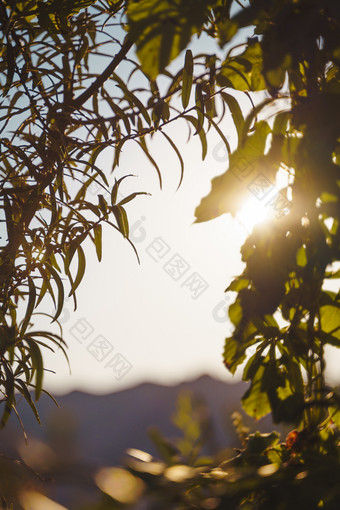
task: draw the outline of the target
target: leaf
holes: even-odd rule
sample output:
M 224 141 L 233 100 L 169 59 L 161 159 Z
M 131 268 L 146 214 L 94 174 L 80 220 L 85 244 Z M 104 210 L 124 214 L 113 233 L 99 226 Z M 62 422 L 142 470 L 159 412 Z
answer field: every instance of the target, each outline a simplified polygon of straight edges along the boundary
M 159 167 L 156 162 L 151 155 L 148 150 L 145 144 L 144 144 L 137 140 L 135 140 L 142 149 L 143 151 L 146 155 L 149 160 L 156 170 L 156 172 L 157 172 L 160 184 L 160 188 L 162 188 L 162 178 L 161 173 Z
M 148 430 L 148 434 L 151 440 L 155 446 L 159 453 L 162 458 L 166 463 L 172 465 L 174 457 L 178 455 L 178 450 L 168 439 L 164 438 L 156 427 L 150 427 Z
M 42 276 L 43 280 L 40 293 L 36 304 L 37 307 L 43 298 L 47 290 L 48 290 L 51 297 L 55 306 L 56 302 L 55 304 L 55 298 L 53 290 L 49 280 L 49 276 L 45 270 L 42 266 L 38 266 L 38 268 L 37 268 Z
M 114 78 L 118 83 L 118 87 L 123 91 L 124 95 L 124 99 L 125 99 L 133 106 L 135 105 L 139 110 L 142 115 L 149 126 L 151 125 L 151 120 L 146 108 L 139 98 L 129 90 L 124 82 L 115 74 L 114 73 Z
M 256 126 L 255 132 L 251 135 L 248 135 L 243 145 L 236 150 L 230 157 L 228 170 L 223 174 L 213 179 L 212 184 L 212 188 L 209 194 L 203 198 L 200 204 L 196 209 L 195 213 L 196 217 L 196 223 L 210 220 L 226 213 L 236 214 L 243 204 L 245 197 L 250 196 L 250 192 L 247 186 L 259 175 L 265 171 L 263 164 L 263 160 L 267 137 L 270 131 L 269 125 L 265 122 L 261 120 Z
M 240 107 L 238 102 L 235 97 L 225 92 L 221 92 L 221 95 L 226 104 L 227 104 L 232 116 L 237 132 L 239 142 L 242 138 L 245 121 Z
M 231 151 L 229 143 L 223 132 L 219 127 L 217 123 L 211 118 L 208 118 L 209 123 L 213 125 L 216 130 L 221 138 L 227 150 L 229 156 L 231 155 Z
M 120 231 L 126 239 L 128 237 L 129 233 L 129 226 L 126 212 L 124 208 L 118 205 L 116 205 L 112 207 L 112 211 L 115 217 Z
M 180 179 L 177 190 L 179 188 L 182 182 L 184 174 L 184 162 L 180 152 L 175 144 L 169 136 L 163 131 L 161 131 L 162 135 L 166 138 L 171 146 L 175 152 L 180 162 L 181 170 L 181 171 Z
M 196 105 L 197 117 L 198 122 L 195 135 L 201 133 L 199 132 L 203 129 L 204 117 L 205 106 L 203 96 L 202 87 L 202 83 L 197 83 L 195 90 L 195 101 Z
M 46 269 L 51 273 L 54 279 L 58 289 L 58 297 L 57 308 L 53 321 L 56 321 L 60 314 L 62 310 L 64 303 L 64 289 L 62 281 L 57 271 L 47 262 L 45 262 Z
M 322 331 L 329 335 L 333 336 L 338 339 L 340 339 L 340 308 L 336 306 L 329 306 L 328 305 L 320 307 L 320 319 Z M 324 338 L 327 339 L 327 336 Z
M 119 163 L 121 151 L 124 144 L 124 143 L 128 140 L 123 138 L 123 139 L 119 141 L 119 142 L 115 147 L 115 154 L 113 163 L 112 167 L 112 171 L 114 170 L 116 166 L 119 166 Z
M 296 256 L 296 261 L 297 265 L 301 267 L 305 267 L 307 263 L 307 257 L 306 250 L 305 246 L 301 246 L 298 250 Z
M 238 277 L 232 281 L 225 291 L 226 292 L 232 291 L 234 292 L 238 292 L 242 289 L 244 288 L 248 288 L 250 281 L 247 279 L 242 277 Z
M 182 88 L 182 103 L 184 110 L 188 105 L 192 86 L 193 76 L 193 57 L 192 53 L 190 49 L 187 49 L 185 57 L 185 63 L 183 71 Z
M 14 76 L 16 60 L 15 62 L 15 54 L 14 49 L 11 44 L 9 40 L 7 38 L 6 51 L 6 62 L 7 74 L 6 81 L 3 93 L 3 97 L 6 96 L 12 84 Z
M 32 279 L 29 275 L 28 277 L 28 285 L 29 297 L 25 316 L 20 329 L 20 335 L 23 336 L 28 326 L 30 319 L 31 321 L 32 314 L 34 310 L 36 299 L 36 289 Z
M 273 135 L 285 135 L 287 131 L 289 121 L 291 120 L 291 116 L 292 116 L 291 112 L 287 111 L 283 111 L 283 112 L 278 113 L 275 117 L 273 128 Z
M 44 368 L 43 367 L 43 362 L 42 355 L 40 349 L 35 341 L 29 337 L 25 337 L 25 341 L 29 344 L 29 354 L 31 358 L 32 366 L 35 376 L 35 398 L 37 402 L 40 397 L 42 389 L 43 375 Z
M 130 29 L 130 34 L 137 46 L 137 54 L 141 63 L 143 71 L 152 79 L 156 78 L 174 58 L 178 56 L 181 51 L 186 48 L 193 34 L 200 32 L 204 24 L 208 20 L 209 7 L 215 3 L 205 0 L 187 0 L 183 2 L 175 2 L 167 0 L 140 0 L 129 2 L 127 12 Z
M 237 23 L 236 23 L 230 19 L 228 19 L 222 18 L 217 24 L 217 32 L 219 40 L 219 43 L 221 48 L 227 44 L 234 36 L 237 32 L 238 27 Z
M 131 174 L 127 174 L 129 175 L 126 175 L 117 180 L 115 178 L 115 183 L 111 191 L 111 204 L 112 206 L 116 205 L 117 197 L 119 189 L 119 187 L 122 181 L 129 177 L 130 177 L 134 176 Z
M 217 83 L 221 86 L 227 86 L 240 91 L 258 91 L 266 89 L 266 84 L 262 72 L 263 65 L 262 56 L 262 51 L 260 43 L 250 38 L 246 49 L 243 53 L 234 57 L 229 57 L 223 62 L 221 70 L 219 74 L 216 75 Z
M 265 366 L 261 365 L 255 375 L 253 379 L 250 387 L 241 399 L 242 405 L 245 411 L 251 416 L 256 419 L 260 419 L 271 411 L 271 408 L 267 394 L 262 388 L 262 382 L 263 376 L 265 372 Z
M 128 203 L 138 196 L 143 195 L 151 196 L 150 195 L 150 194 L 146 192 L 135 192 L 123 198 L 117 205 L 121 206 L 126 204 L 127 203 Z
M 197 119 L 194 117 L 190 115 L 185 115 L 182 117 L 191 122 L 191 123 L 195 129 L 197 134 L 199 135 L 202 147 L 202 160 L 204 160 L 207 154 L 207 142 L 206 135 L 203 128 L 200 129 L 200 127 Z
M 94 242 L 95 244 L 98 261 L 101 261 L 102 257 L 102 225 L 100 224 L 98 224 L 94 226 Z
M 258 431 L 254 433 L 249 435 L 247 442 L 247 446 L 246 449 L 247 453 L 254 455 L 259 455 L 265 452 L 266 449 L 277 444 L 279 442 L 280 436 L 277 432 L 274 432 L 262 434 Z
M 15 383 L 15 385 L 18 390 L 22 394 L 32 410 L 38 423 L 41 425 L 40 417 L 36 407 L 33 401 L 30 393 L 27 388 L 27 387 L 23 381 L 19 379 L 17 379 Z
M 233 374 L 234 374 L 239 364 L 240 364 L 244 361 L 246 357 L 245 350 L 235 338 L 231 337 L 225 339 L 225 345 L 223 354 L 224 362 L 227 369 Z
M 70 291 L 69 296 L 69 297 L 73 295 L 81 282 L 83 278 L 85 271 L 86 264 L 86 260 L 84 252 L 80 244 L 77 248 L 78 258 L 78 268 L 76 277 Z M 102 225 L 97 225 L 100 226 Z
M 15 399 L 15 395 L 14 390 L 15 390 L 13 373 L 7 362 L 6 361 L 1 364 L 5 373 L 5 377 L 2 381 L 5 391 L 5 408 L 2 415 L 1 419 L 0 428 L 3 428 L 6 424 L 12 411 L 13 410 L 16 402 Z

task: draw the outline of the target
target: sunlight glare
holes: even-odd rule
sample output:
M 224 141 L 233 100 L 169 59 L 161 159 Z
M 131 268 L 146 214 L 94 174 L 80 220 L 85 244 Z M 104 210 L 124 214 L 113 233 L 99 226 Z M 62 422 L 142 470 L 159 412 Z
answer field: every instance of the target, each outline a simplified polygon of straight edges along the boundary
M 251 197 L 244 205 L 241 209 L 236 215 L 238 222 L 243 226 L 247 233 L 251 233 L 255 225 L 261 222 L 267 221 L 270 217 L 270 208 L 264 204 L 259 201 L 256 197 Z

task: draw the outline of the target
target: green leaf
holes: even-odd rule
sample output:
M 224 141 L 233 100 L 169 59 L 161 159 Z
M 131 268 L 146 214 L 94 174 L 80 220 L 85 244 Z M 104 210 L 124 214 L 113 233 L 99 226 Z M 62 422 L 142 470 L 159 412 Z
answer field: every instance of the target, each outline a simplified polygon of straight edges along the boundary
M 11 44 L 9 40 L 7 39 L 5 58 L 6 60 L 6 64 L 5 68 L 7 71 L 6 83 L 4 89 L 2 96 L 6 96 L 12 84 L 14 76 L 16 62 L 14 49 Z
M 307 259 L 306 248 L 303 246 L 301 246 L 298 250 L 296 255 L 296 259 L 297 265 L 301 267 L 305 267 L 307 263 Z
M 15 394 L 14 389 L 15 391 L 14 379 L 13 374 L 11 369 L 5 360 L 2 364 L 2 369 L 3 367 L 5 377 L 2 381 L 5 391 L 5 408 L 2 415 L 1 419 L 0 428 L 2 428 L 5 426 L 14 407 L 16 402 L 15 398 Z
M 242 346 L 240 342 L 232 337 L 228 337 L 230 338 L 226 338 L 225 343 L 224 351 L 223 353 L 224 363 L 227 369 L 233 374 L 234 374 L 238 366 L 245 360 L 246 356 L 245 352 L 247 346 Z
M 54 279 L 58 289 L 58 294 L 57 309 L 53 319 L 53 321 L 57 320 L 62 310 L 64 303 L 64 289 L 62 281 L 57 271 L 47 262 L 45 262 L 46 269 L 51 273 Z
M 172 443 L 168 439 L 164 438 L 156 427 L 152 427 L 148 429 L 148 434 L 151 440 L 155 446 L 163 460 L 169 465 L 173 464 L 174 457 L 178 455 L 178 451 Z
M 128 237 L 129 233 L 129 226 L 126 212 L 124 208 L 118 205 L 116 205 L 112 207 L 112 211 L 115 217 L 120 231 L 126 239 Z
M 40 397 L 42 389 L 43 375 L 44 368 L 43 367 L 43 362 L 42 355 L 40 349 L 35 341 L 29 337 L 25 337 L 25 341 L 29 344 L 29 354 L 31 358 L 32 366 L 35 376 L 35 398 L 37 402 Z
M 195 213 L 196 217 L 196 222 L 201 222 L 210 220 L 228 212 L 235 215 L 242 206 L 247 196 L 251 196 L 248 186 L 258 175 L 266 172 L 263 163 L 267 137 L 271 130 L 269 126 L 266 122 L 262 121 L 257 123 L 255 131 L 252 135 L 247 136 L 243 145 L 236 150 L 230 157 L 229 166 L 228 171 L 221 175 L 213 179 L 211 192 L 207 196 L 203 198 L 200 204 L 196 209 Z
M 191 122 L 196 131 L 196 133 L 194 133 L 199 135 L 202 147 L 202 160 L 204 160 L 206 156 L 207 152 L 207 142 L 206 135 L 203 128 L 200 129 L 199 123 L 197 119 L 194 117 L 190 115 L 184 115 L 183 118 L 184 118 L 190 122 Z
M 54 293 L 52 287 L 50 283 L 50 277 L 42 266 L 38 266 L 38 268 L 37 268 L 42 276 L 43 280 L 40 293 L 36 304 L 37 307 L 41 301 L 46 293 L 47 289 L 48 290 L 51 297 L 55 306 L 56 302 L 55 304 L 55 298 Z
M 23 381 L 19 379 L 17 379 L 15 383 L 15 385 L 18 390 L 23 396 L 29 405 L 33 412 L 38 423 L 41 425 L 40 417 L 36 407 L 33 401 L 30 393 L 27 388 L 27 387 Z
M 121 206 L 124 205 L 128 203 L 137 197 L 137 196 L 144 195 L 150 196 L 150 194 L 145 192 L 135 192 L 123 198 L 117 205 Z
M 260 419 L 271 411 L 271 408 L 267 394 L 262 387 L 262 381 L 265 371 L 265 365 L 261 365 L 255 375 L 253 379 L 250 387 L 241 399 L 244 410 L 251 416 L 256 419 Z
M 20 335 L 23 336 L 27 328 L 33 312 L 34 310 L 36 299 L 36 289 L 32 279 L 29 275 L 28 277 L 28 283 L 29 297 L 25 316 L 20 331 Z
M 160 184 L 160 188 L 162 188 L 162 178 L 160 170 L 158 165 L 151 155 L 146 146 L 146 144 L 144 144 L 137 140 L 135 140 L 142 149 L 145 154 L 149 160 L 156 170 L 159 180 Z
M 249 279 L 241 277 L 237 277 L 239 278 L 234 279 L 224 292 L 228 292 L 230 291 L 239 292 L 241 289 L 246 288 L 248 287 L 250 283 Z
M 259 455 L 265 452 L 266 449 L 279 443 L 280 435 L 274 431 L 270 433 L 261 434 L 258 430 L 254 433 L 249 435 L 247 442 L 247 446 L 246 449 L 247 453 L 254 455 Z
M 98 261 L 101 261 L 102 257 L 102 225 L 100 224 L 98 224 L 94 226 L 94 242 L 95 244 Z
M 197 117 L 198 122 L 195 134 L 199 134 L 202 129 L 203 129 L 204 117 L 205 106 L 203 97 L 202 84 L 203 83 L 197 83 L 195 90 L 195 101 L 196 105 Z
M 186 48 L 193 34 L 200 32 L 204 24 L 208 19 L 209 7 L 216 2 L 204 0 L 188 0 L 184 2 L 164 0 L 140 0 L 129 2 L 127 12 L 131 38 L 136 41 L 137 51 L 143 70 L 150 78 L 155 79 L 165 68 L 182 50 Z
M 184 174 L 184 162 L 181 154 L 177 147 L 170 137 L 163 131 L 161 131 L 162 134 L 167 140 L 175 152 L 179 160 L 181 168 L 181 170 L 180 179 L 177 190 L 179 188 L 182 182 Z
M 187 107 L 189 102 L 192 85 L 193 77 L 193 57 L 192 53 L 190 49 L 187 49 L 185 57 L 185 63 L 183 71 L 182 92 L 182 102 L 183 108 Z
M 217 123 L 211 118 L 208 117 L 208 120 L 209 124 L 212 124 L 221 138 L 227 150 L 229 156 L 231 155 L 231 151 L 229 143 L 223 132 L 219 127 Z
M 265 90 L 266 86 L 262 71 L 263 66 L 262 57 L 262 51 L 260 43 L 249 39 L 249 42 L 245 51 L 241 54 L 234 57 L 229 57 L 223 62 L 221 70 L 217 77 L 217 83 L 221 86 L 227 86 L 240 91 L 256 91 Z
M 322 331 L 329 335 L 333 336 L 338 339 L 340 339 L 340 308 L 337 306 L 329 306 L 328 305 L 320 307 L 320 319 Z
M 221 96 L 227 105 L 232 115 L 233 121 L 235 125 L 237 132 L 239 142 L 242 138 L 245 121 L 240 107 L 238 102 L 235 97 L 225 92 L 221 92 Z
M 287 131 L 289 121 L 290 121 L 292 115 L 291 113 L 287 111 L 283 111 L 283 112 L 278 113 L 275 117 L 273 128 L 273 135 L 285 135 Z
M 84 252 L 80 244 L 77 248 L 78 258 L 78 268 L 76 277 L 70 291 L 69 296 L 69 297 L 73 295 L 81 282 L 83 278 L 85 271 L 86 264 L 86 260 Z M 100 226 L 102 225 L 97 225 Z
M 235 22 L 229 19 L 222 18 L 222 20 L 218 21 L 217 24 L 217 32 L 219 40 L 219 43 L 221 47 L 225 46 L 234 36 L 237 32 L 238 26 Z

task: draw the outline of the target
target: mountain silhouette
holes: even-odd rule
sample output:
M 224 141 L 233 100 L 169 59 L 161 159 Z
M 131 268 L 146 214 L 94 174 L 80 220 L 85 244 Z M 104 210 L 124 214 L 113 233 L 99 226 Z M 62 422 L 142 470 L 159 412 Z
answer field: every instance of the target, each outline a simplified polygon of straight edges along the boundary
M 210 426 L 210 437 L 202 453 L 212 456 L 223 449 L 240 446 L 232 426 L 230 417 L 233 412 L 240 409 L 240 399 L 248 385 L 242 382 L 232 383 L 221 381 L 205 375 L 194 380 L 168 386 L 151 383 L 144 383 L 129 389 L 109 394 L 97 395 L 75 391 L 57 398 L 59 408 L 44 394 L 37 404 L 42 424 L 38 424 L 29 406 L 23 400 L 18 406 L 18 411 L 23 422 L 28 438 L 28 447 L 24 442 L 23 433 L 14 412 L 5 428 L 0 434 L 0 451 L 7 456 L 15 458 L 21 457 L 26 464 L 52 481 L 41 484 L 43 489 L 48 496 L 69 508 L 77 508 L 98 496 L 92 477 L 98 468 L 105 466 L 115 466 L 124 464 L 124 454 L 128 448 L 135 448 L 159 457 L 159 453 L 148 435 L 148 428 L 155 427 L 167 438 L 173 439 L 180 436 L 181 432 L 172 422 L 171 418 L 174 414 L 178 397 L 182 392 L 190 392 L 205 403 Z

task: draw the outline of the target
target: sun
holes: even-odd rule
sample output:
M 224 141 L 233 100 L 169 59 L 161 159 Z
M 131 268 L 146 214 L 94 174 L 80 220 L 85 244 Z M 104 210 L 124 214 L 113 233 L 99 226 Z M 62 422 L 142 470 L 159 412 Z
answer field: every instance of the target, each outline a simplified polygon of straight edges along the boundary
M 249 235 L 251 233 L 255 225 L 269 220 L 271 216 L 269 207 L 262 203 L 255 197 L 250 197 L 244 205 L 236 215 L 238 221 L 244 228 Z

